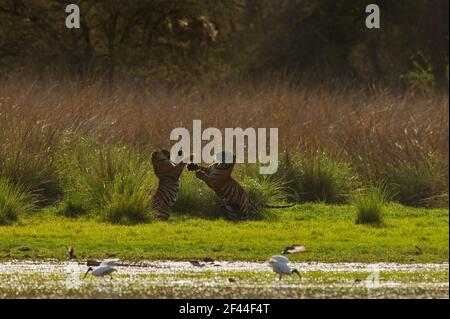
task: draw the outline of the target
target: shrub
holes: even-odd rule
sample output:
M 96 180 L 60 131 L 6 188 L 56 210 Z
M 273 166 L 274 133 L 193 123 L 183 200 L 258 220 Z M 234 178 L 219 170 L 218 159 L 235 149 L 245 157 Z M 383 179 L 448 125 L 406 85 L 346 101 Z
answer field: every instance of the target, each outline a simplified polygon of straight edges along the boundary
M 150 221 L 152 217 L 150 206 L 150 200 L 156 181 L 150 161 L 145 152 L 140 153 L 125 147 L 111 146 L 98 146 L 94 140 L 86 138 L 71 140 L 66 140 L 58 161 L 58 170 L 64 193 L 65 201 L 60 210 L 64 214 L 70 216 L 91 212 L 95 212 L 104 220 L 115 223 L 131 224 Z
M 302 183 L 303 163 L 304 159 L 300 155 L 296 155 L 292 156 L 286 152 L 281 154 L 279 161 L 278 171 L 272 177 L 277 178 L 282 181 L 285 188 L 290 196 L 288 197 L 293 201 L 300 201 L 300 193 L 302 193 L 303 187 Z
M 13 184 L 4 178 L 0 178 L 0 225 L 4 225 L 9 224 L 16 221 L 21 214 L 26 214 L 32 212 L 34 205 L 33 199 L 30 195 L 23 191 L 23 189 Z
M 57 139 L 55 135 L 55 131 L 50 128 L 39 125 L 28 126 L 23 124 L 17 124 L 13 123 L 9 128 L 0 129 L 0 175 L 9 179 L 11 183 L 18 185 L 26 191 L 31 192 L 41 205 L 53 203 L 61 194 L 57 176 L 54 158 L 54 151 L 57 146 Z
M 128 181 L 124 178 L 119 177 L 114 179 L 113 189 L 107 202 L 100 212 L 103 219 L 112 223 L 121 224 L 133 224 L 149 222 L 154 219 L 154 212 L 150 209 L 151 201 L 149 190 L 144 187 L 139 187 L 135 181 Z
M 388 198 L 387 192 L 384 186 L 375 186 L 368 189 L 359 190 L 352 195 L 352 201 L 357 210 L 357 214 L 356 221 L 357 224 L 382 224 L 382 215 L 383 207 L 386 202 Z
M 390 169 L 386 178 L 389 182 L 389 186 L 392 190 L 395 199 L 401 203 L 406 205 L 436 207 L 443 207 L 448 205 L 448 163 L 446 159 L 429 158 L 428 160 L 423 160 L 416 162 L 403 162 Z
M 316 153 L 306 156 L 303 152 L 290 157 L 286 154 L 282 158 L 277 175 L 284 181 L 286 187 L 290 190 L 292 195 L 300 202 L 310 201 L 317 202 L 323 202 L 332 204 L 343 203 L 348 201 L 350 193 L 358 184 L 356 175 L 352 170 L 349 164 L 342 160 L 332 158 L 323 153 Z
M 240 182 L 248 194 L 251 200 L 258 209 L 252 217 L 255 219 L 276 219 L 278 215 L 276 209 L 266 208 L 266 205 L 275 205 L 286 202 L 287 198 L 286 188 L 284 187 L 282 182 L 278 179 L 266 177 L 264 178 L 255 178 L 247 176 Z

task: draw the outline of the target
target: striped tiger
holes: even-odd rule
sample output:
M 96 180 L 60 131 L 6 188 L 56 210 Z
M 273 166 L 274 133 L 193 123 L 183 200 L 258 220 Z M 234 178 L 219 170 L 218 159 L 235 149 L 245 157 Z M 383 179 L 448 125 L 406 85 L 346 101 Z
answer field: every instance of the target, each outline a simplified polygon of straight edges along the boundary
M 222 201 L 224 207 L 227 211 L 229 219 L 234 220 L 242 220 L 252 218 L 254 217 L 256 212 L 262 208 L 286 208 L 296 205 L 280 206 L 265 205 L 264 207 L 257 207 L 244 189 L 231 175 L 235 164 L 236 158 L 234 155 L 225 151 L 216 155 L 217 161 L 207 167 L 203 167 L 192 163 L 188 164 L 188 170 L 192 171 L 195 170 L 196 177 L 205 182 L 215 193 Z
M 156 150 L 151 153 L 151 158 L 154 171 L 159 180 L 157 189 L 152 199 L 152 207 L 156 212 L 156 217 L 161 220 L 168 220 L 171 206 L 172 207 L 176 201 L 180 185 L 180 176 L 186 164 L 183 160 L 176 164 L 173 163 L 170 158 L 170 152 L 166 150 Z M 182 157 L 182 152 L 180 149 L 178 156 Z

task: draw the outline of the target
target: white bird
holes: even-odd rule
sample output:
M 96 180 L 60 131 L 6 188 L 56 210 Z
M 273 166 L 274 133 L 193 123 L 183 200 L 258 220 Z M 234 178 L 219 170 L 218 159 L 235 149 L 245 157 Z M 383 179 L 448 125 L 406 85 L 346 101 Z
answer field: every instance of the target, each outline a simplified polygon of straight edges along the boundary
M 99 267 L 98 267 L 94 269 L 91 267 L 89 267 L 84 276 L 85 279 L 86 275 L 90 272 L 95 276 L 99 277 L 109 275 L 111 275 L 116 269 L 112 267 L 116 264 L 118 260 L 116 259 L 107 259 L 109 260 L 105 260 L 100 263 Z
M 291 269 L 288 264 L 289 260 L 284 256 L 279 255 L 275 255 L 270 258 L 268 262 L 270 266 L 273 270 L 275 273 L 279 274 L 279 280 L 281 280 L 283 275 L 291 275 L 295 272 L 299 277 L 301 280 L 301 275 L 297 269 Z

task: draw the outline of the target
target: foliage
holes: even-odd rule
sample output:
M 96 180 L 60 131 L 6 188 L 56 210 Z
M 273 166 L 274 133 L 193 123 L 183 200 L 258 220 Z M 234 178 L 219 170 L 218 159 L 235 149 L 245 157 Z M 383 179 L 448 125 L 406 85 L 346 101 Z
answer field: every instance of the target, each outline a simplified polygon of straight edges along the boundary
M 58 171 L 64 192 L 65 203 L 60 207 L 63 214 L 71 216 L 84 213 L 94 212 L 102 219 L 115 223 L 132 224 L 151 220 L 153 216 L 150 207 L 150 200 L 152 191 L 157 183 L 149 159 L 145 152 L 141 154 L 125 147 L 112 147 L 96 145 L 92 139 L 82 138 L 80 139 L 69 139 L 65 141 L 58 162 Z
M 64 246 L 70 245 L 74 247 L 76 255 L 80 260 L 110 258 L 112 254 L 123 260 L 201 260 L 207 256 L 215 260 L 266 261 L 268 257 L 295 243 L 306 245 L 306 253 L 289 255 L 289 259 L 294 262 L 316 261 L 321 262 L 416 262 L 420 263 L 447 262 L 449 254 L 448 235 L 449 209 L 419 209 L 398 205 L 389 204 L 383 209 L 384 225 L 377 227 L 368 227 L 364 225 L 355 225 L 355 210 L 349 205 L 328 205 L 307 203 L 279 211 L 280 217 L 276 220 L 264 220 L 235 223 L 221 219 L 215 220 L 174 215 L 168 222 L 159 222 L 132 226 L 101 223 L 92 219 L 75 219 L 57 216 L 50 212 L 43 212 L 39 215 L 33 214 L 22 220 L 20 225 L 0 227 L 0 258 L 14 259 L 31 258 L 67 260 L 67 256 Z M 18 248 L 26 244 L 31 250 L 23 253 Z M 415 246 L 421 247 L 422 254 L 418 254 Z
M 314 201 L 329 203 L 346 203 L 350 194 L 358 184 L 357 177 L 348 163 L 337 158 L 333 159 L 323 153 L 306 154 L 296 154 L 290 157 L 287 153 L 284 155 L 279 174 L 281 175 L 286 182 L 286 186 L 293 191 L 299 202 Z
M 7 123 L 7 118 L 0 118 L 0 177 L 6 177 L 15 185 L 19 185 L 29 192 L 33 193 L 40 204 L 48 204 L 53 202 L 59 197 L 61 193 L 56 172 L 54 155 L 57 147 L 57 136 L 56 132 L 53 128 L 47 127 L 39 123 L 34 123 L 30 126 L 26 123 L 13 120 L 12 123 Z
M 22 216 L 28 214 L 33 211 L 34 207 L 34 202 L 31 196 L 25 192 L 24 192 L 22 188 L 14 185 L 6 179 L 0 177 L 0 225 L 5 225 L 9 224 L 18 220 L 19 216 Z
M 352 198 L 353 204 L 357 211 L 356 224 L 381 224 L 383 220 L 383 208 L 386 203 L 388 199 L 388 195 L 384 185 L 378 185 L 380 186 L 375 186 L 369 189 L 360 190 L 354 193 Z
M 214 85 L 238 77 L 290 71 L 295 78 L 307 74 L 310 80 L 324 80 L 337 75 L 360 82 L 373 83 L 429 85 L 429 81 L 423 82 L 423 74 L 417 74 L 416 56 L 421 53 L 429 62 L 436 88 L 448 90 L 448 0 L 379 1 L 382 17 L 382 30 L 369 30 L 364 26 L 366 2 L 352 0 L 328 1 L 311 0 L 307 1 L 240 0 L 234 1 L 182 1 L 144 0 L 131 3 L 102 0 L 80 0 L 81 29 L 67 29 L 64 24 L 66 3 L 58 0 L 2 0 L 0 4 L 0 68 L 5 75 L 20 72 L 41 76 L 69 77 L 84 80 L 95 78 L 105 80 L 111 87 L 118 78 L 136 79 L 143 88 L 152 83 L 164 83 L 181 86 L 199 83 Z

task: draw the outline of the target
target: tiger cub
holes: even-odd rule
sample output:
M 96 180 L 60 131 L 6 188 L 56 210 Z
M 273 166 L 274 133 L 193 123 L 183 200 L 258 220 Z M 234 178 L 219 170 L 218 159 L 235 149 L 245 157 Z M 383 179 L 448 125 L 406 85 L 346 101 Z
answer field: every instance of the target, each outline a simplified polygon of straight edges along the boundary
M 186 165 L 182 159 L 177 165 L 173 163 L 170 158 L 170 152 L 166 150 L 154 150 L 151 155 L 151 159 L 155 175 L 157 176 L 159 180 L 157 189 L 152 198 L 152 207 L 156 212 L 156 217 L 161 220 L 165 221 L 169 219 L 170 208 L 175 204 L 180 186 L 180 177 L 183 170 Z M 182 157 L 182 152 L 180 149 L 178 156 Z
M 231 175 L 235 162 L 235 156 L 227 152 L 223 152 L 217 155 L 218 161 L 212 164 L 207 167 L 203 167 L 192 163 L 187 166 L 189 171 L 195 170 L 196 177 L 205 182 L 215 193 L 222 201 L 230 219 L 235 220 L 251 218 L 253 212 L 257 210 L 244 189 Z M 232 156 L 232 163 L 226 163 L 225 160 L 226 156 Z

